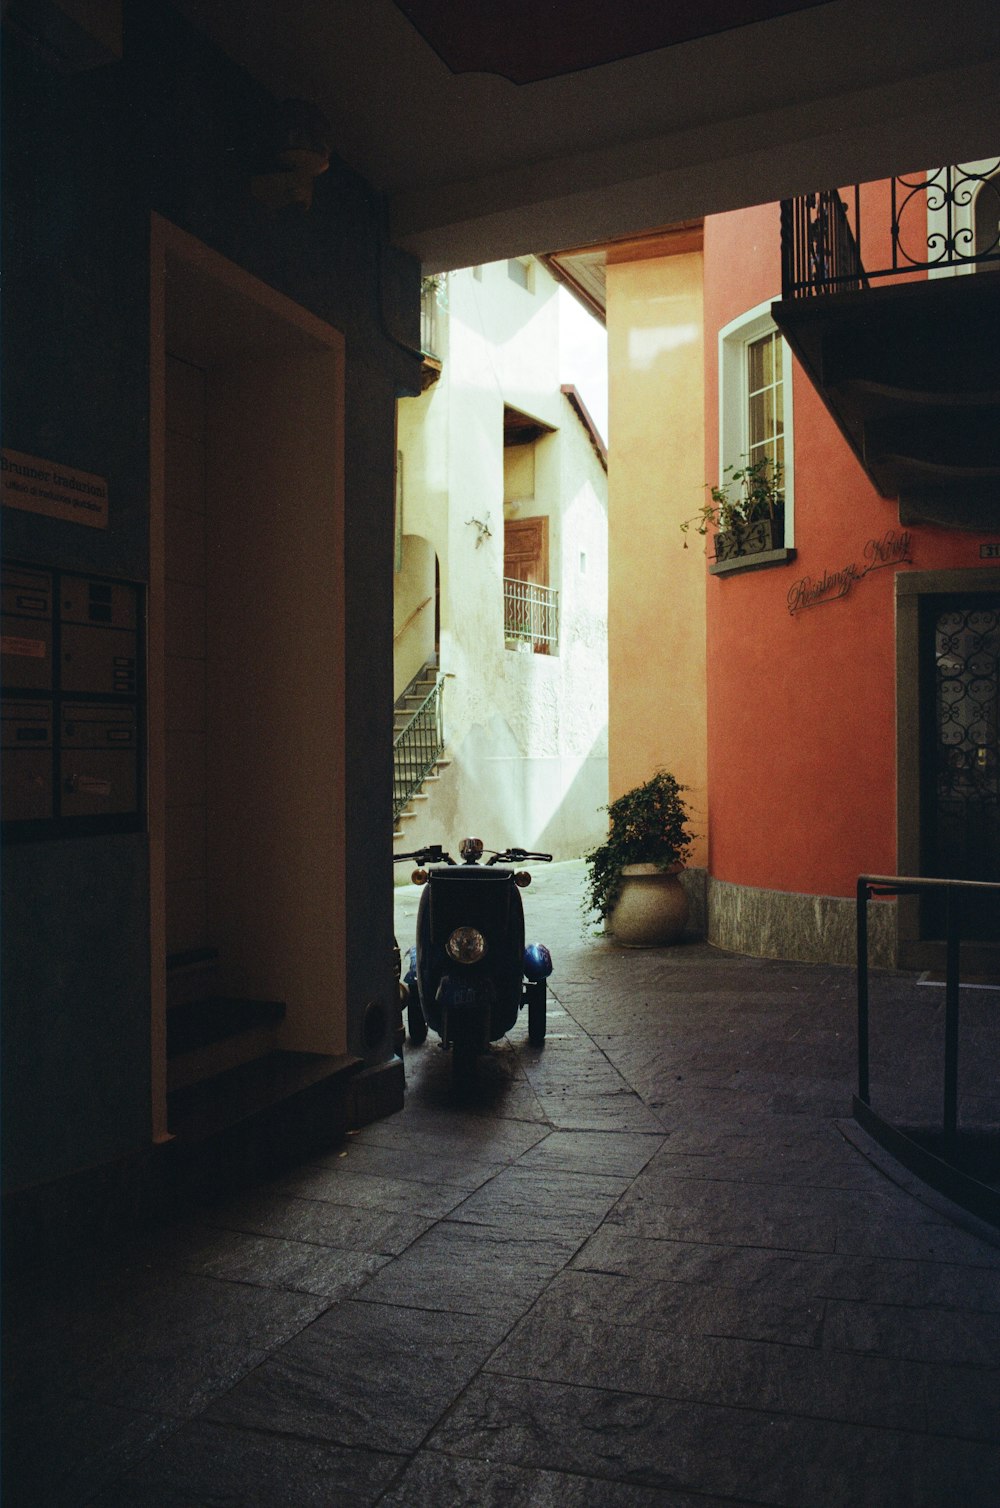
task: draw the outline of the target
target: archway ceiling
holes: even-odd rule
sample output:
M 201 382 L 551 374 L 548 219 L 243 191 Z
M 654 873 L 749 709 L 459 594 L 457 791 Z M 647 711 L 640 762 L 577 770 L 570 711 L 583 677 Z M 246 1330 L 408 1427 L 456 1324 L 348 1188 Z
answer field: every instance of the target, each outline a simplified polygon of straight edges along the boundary
M 188 17 L 278 96 L 299 96 L 320 105 L 334 126 L 338 155 L 386 195 L 395 241 L 420 256 L 427 271 L 633 235 L 657 226 L 828 186 L 996 152 L 995 114 L 986 104 L 1000 95 L 1000 8 L 991 0 L 944 6 L 937 0 L 827 0 L 789 10 L 780 4 L 708 0 L 657 6 L 618 0 L 603 10 L 589 0 L 505 0 L 504 66 L 526 78 L 569 64 L 573 70 L 519 84 L 492 72 L 453 72 L 407 16 L 419 0 L 178 0 Z M 497 65 L 482 18 L 495 8 L 494 0 L 424 0 L 421 19 L 427 33 L 431 10 L 455 35 L 448 49 L 462 66 Z M 625 35 L 612 15 L 663 13 L 675 31 Z M 728 29 L 691 34 L 713 17 Z M 730 25 L 738 13 L 760 17 L 746 24 Z
M 629 58 L 723 31 L 826 3 L 831 0 L 702 0 L 697 4 L 650 4 L 648 0 L 574 0 L 572 12 L 547 0 L 478 0 L 471 6 L 467 0 L 393 0 L 398 7 L 453 73 L 483 72 L 496 74 L 515 84 L 533 83 Z

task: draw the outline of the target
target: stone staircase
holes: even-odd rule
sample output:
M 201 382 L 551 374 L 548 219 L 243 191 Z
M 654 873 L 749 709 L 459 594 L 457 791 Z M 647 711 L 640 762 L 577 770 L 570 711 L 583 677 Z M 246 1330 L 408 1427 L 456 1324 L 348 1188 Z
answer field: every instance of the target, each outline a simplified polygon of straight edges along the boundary
M 394 743 L 410 725 L 414 715 L 426 701 L 440 679 L 440 673 L 436 665 L 428 663 L 420 670 L 397 700 L 394 707 Z M 408 824 L 418 815 L 423 805 L 429 801 L 433 785 L 441 779 L 441 774 L 451 762 L 443 748 L 421 779 L 419 786 L 412 791 L 404 807 L 395 817 L 393 831 L 394 843 L 405 839 Z
M 205 948 L 168 958 L 166 1035 L 168 1147 L 171 1180 L 176 1176 L 189 1188 L 226 1179 L 270 1165 L 274 1159 L 330 1144 L 360 1118 L 351 1102 L 351 1085 L 362 1065 L 351 1057 L 281 1050 L 278 1032 L 287 1010 L 281 1001 L 236 998 L 220 993 L 218 986 L 219 958 L 215 949 Z

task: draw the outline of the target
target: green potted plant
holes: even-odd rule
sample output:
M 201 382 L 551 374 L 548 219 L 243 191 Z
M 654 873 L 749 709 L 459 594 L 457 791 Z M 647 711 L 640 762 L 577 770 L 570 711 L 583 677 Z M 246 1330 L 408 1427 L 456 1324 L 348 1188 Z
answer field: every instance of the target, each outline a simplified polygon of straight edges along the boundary
M 679 525 L 686 534 L 693 525 L 699 535 L 706 535 L 710 527 L 715 527 L 715 558 L 717 562 L 782 547 L 784 540 L 784 515 L 783 464 L 766 456 L 751 461 L 741 457 L 741 465 L 725 467 L 722 483 L 715 486 L 707 484 L 711 500 L 703 505 L 697 514 Z
M 596 912 L 616 941 L 629 946 L 660 946 L 681 940 L 690 914 L 687 896 L 677 876 L 690 852 L 693 836 L 687 829 L 688 809 L 681 793 L 686 790 L 671 773 L 659 769 L 647 782 L 627 792 L 608 805 L 609 837 L 585 856 L 589 877 L 584 904 L 587 913 Z

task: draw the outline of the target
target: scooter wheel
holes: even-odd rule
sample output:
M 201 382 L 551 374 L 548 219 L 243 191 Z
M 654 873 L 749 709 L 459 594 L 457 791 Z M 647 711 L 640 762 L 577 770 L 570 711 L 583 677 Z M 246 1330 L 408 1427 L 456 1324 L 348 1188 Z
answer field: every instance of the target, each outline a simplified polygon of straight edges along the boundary
M 547 993 L 546 980 L 542 979 L 525 986 L 528 997 L 528 1037 L 530 1045 L 538 1047 L 543 1046 L 546 1035 L 546 1001 Z
M 407 1030 L 411 1044 L 418 1046 L 425 1041 L 428 1031 L 428 1027 L 418 1000 L 411 996 L 407 1003 Z

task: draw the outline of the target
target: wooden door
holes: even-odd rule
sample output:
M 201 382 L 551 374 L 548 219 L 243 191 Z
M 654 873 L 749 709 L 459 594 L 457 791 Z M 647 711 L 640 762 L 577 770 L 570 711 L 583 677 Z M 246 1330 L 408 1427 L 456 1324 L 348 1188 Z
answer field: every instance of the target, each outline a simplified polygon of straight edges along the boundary
M 506 521 L 504 531 L 504 576 L 509 579 L 530 582 L 544 586 L 548 585 L 548 518 L 543 516 Z

